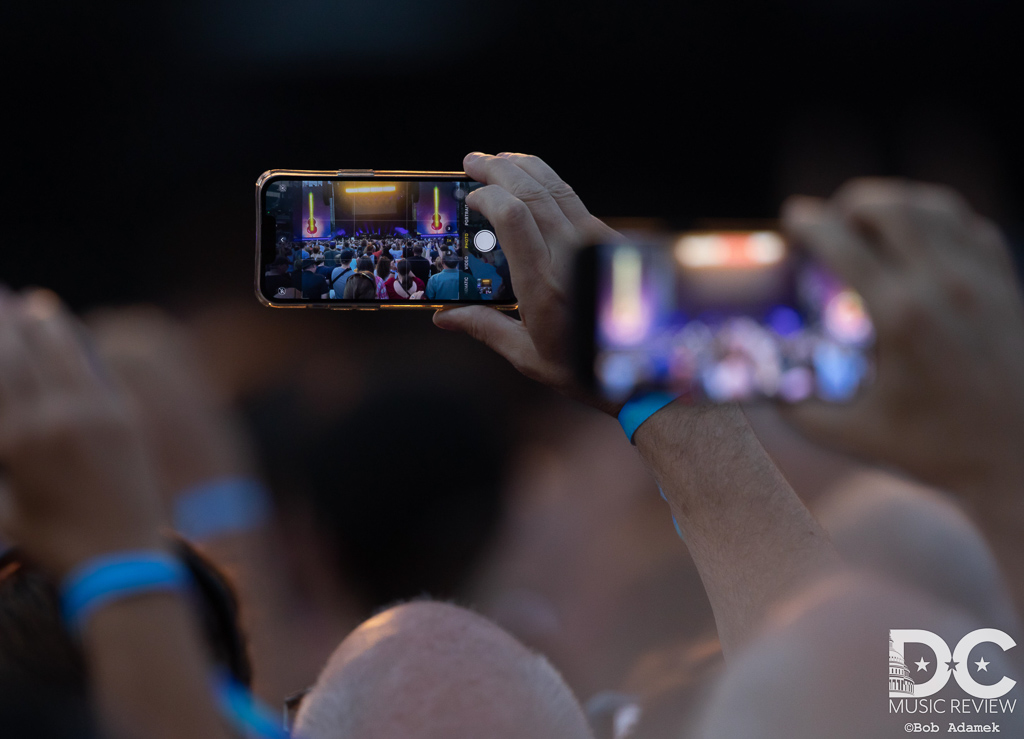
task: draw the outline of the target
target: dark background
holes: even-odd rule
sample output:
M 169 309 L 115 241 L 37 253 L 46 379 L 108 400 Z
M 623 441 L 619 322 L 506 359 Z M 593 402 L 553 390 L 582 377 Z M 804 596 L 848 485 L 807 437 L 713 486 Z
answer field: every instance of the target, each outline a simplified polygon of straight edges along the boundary
M 254 226 L 253 182 L 269 168 L 375 168 L 458 169 L 469 150 L 535 152 L 553 165 L 598 215 L 656 217 L 678 224 L 697 218 L 772 217 L 788 191 L 826 195 L 851 174 L 895 174 L 949 182 L 1014 233 L 1021 218 L 1020 30 L 1009 2 L 912 0 L 652 2 L 600 2 L 586 7 L 549 2 L 496 3 L 479 0 L 378 0 L 374 2 L 189 0 L 155 5 L 18 3 L 8 13 L 14 63 L 7 68 L 16 134 L 9 136 L 8 244 L 1 279 L 15 286 L 38 283 L 55 289 L 77 308 L 136 299 L 162 299 L 188 291 L 239 296 L 251 291 Z

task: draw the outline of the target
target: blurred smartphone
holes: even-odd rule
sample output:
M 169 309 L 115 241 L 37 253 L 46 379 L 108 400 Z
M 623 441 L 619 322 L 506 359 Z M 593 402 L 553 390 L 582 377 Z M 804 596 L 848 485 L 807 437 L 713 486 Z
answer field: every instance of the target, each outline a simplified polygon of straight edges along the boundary
M 430 172 L 351 170 L 315 171 L 269 170 L 257 180 L 257 236 L 255 290 L 260 302 L 273 307 L 309 307 L 343 309 L 436 308 L 449 305 L 485 304 L 508 311 L 517 308 L 507 263 L 491 224 L 464 204 L 467 193 L 481 185 L 460 172 Z
M 873 375 L 873 327 L 860 296 L 802 250 L 793 247 L 775 230 L 686 232 L 661 244 L 630 242 L 586 248 L 578 256 L 575 269 L 578 368 L 587 384 L 608 400 L 620 401 L 639 391 L 670 391 L 695 401 L 728 402 L 772 397 L 793 403 L 811 398 L 832 402 L 849 401 Z

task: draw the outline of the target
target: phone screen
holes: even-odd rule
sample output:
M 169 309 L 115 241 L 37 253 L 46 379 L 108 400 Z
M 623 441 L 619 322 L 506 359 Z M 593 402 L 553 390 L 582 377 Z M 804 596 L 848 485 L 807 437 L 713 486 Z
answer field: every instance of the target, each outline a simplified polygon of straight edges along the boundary
M 515 304 L 509 269 L 493 228 L 480 214 L 466 207 L 465 196 L 481 184 L 468 179 L 306 179 L 295 176 L 278 176 L 263 185 L 261 200 L 261 226 L 262 255 L 258 276 L 261 294 L 274 304 L 349 304 L 414 305 L 464 303 Z
M 811 397 L 832 402 L 849 401 L 872 375 L 873 327 L 860 296 L 802 251 L 793 248 L 775 231 L 686 233 L 669 245 L 618 244 L 595 247 L 594 264 L 592 375 L 598 390 L 610 400 L 623 400 L 639 390 L 668 390 L 697 401 L 724 402 L 769 397 L 794 403 Z

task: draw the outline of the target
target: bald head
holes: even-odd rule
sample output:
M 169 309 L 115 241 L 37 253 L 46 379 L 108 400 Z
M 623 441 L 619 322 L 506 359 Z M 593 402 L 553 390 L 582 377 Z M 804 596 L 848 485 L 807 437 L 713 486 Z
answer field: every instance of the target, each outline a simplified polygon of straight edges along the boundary
M 296 731 L 304 739 L 370 739 L 401 736 L 411 739 L 478 737 L 497 739 L 589 739 L 591 735 L 578 703 L 565 683 L 544 658 L 530 651 L 499 627 L 470 611 L 440 602 L 417 602 L 395 607 L 365 622 L 339 645 L 299 712 Z

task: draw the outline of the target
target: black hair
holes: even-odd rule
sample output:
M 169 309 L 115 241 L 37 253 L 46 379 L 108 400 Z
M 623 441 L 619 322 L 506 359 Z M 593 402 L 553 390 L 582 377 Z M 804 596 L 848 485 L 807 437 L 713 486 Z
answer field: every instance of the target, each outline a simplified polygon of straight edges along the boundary
M 413 279 L 410 273 L 409 264 L 406 259 L 399 259 L 395 266 L 399 281 L 403 288 L 408 292 L 410 291 L 412 285 L 414 284 Z
M 314 421 L 289 389 L 249 405 L 248 411 L 275 494 L 282 496 L 278 508 L 309 510 L 344 587 L 358 598 L 367 616 L 378 608 L 426 593 L 441 600 L 466 596 L 465 589 L 497 531 L 502 512 L 502 485 L 510 450 L 500 410 L 472 393 L 424 393 L 421 388 L 434 386 L 432 381 L 421 378 L 422 383 L 385 385 L 366 393 L 359 405 L 348 413 Z M 384 468 L 358 457 L 342 465 L 329 462 L 340 458 L 338 450 L 366 448 L 366 439 L 386 438 L 395 459 Z M 485 436 L 487 440 L 457 454 L 439 454 L 437 444 L 423 442 L 424 429 L 442 445 L 457 445 L 468 433 Z

